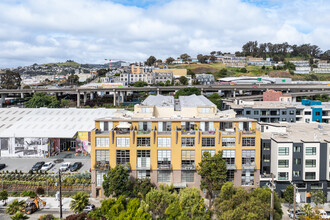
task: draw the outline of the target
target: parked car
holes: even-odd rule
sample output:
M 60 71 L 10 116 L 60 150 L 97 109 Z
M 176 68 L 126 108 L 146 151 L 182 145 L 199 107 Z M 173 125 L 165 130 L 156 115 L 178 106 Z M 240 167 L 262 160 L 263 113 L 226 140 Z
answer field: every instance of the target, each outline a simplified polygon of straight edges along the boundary
M 299 210 L 296 210 L 295 213 L 295 217 L 298 219 L 300 215 L 304 215 L 305 213 Z M 293 211 L 289 211 L 291 212 L 288 212 L 288 215 L 292 220 L 293 216 Z
M 4 169 L 6 166 L 6 164 L 0 164 L 0 170 Z
M 80 162 L 76 162 L 71 166 L 70 171 L 73 172 L 78 170 L 82 167 L 82 163 Z
M 37 162 L 37 163 L 33 165 L 32 170 L 33 171 L 35 171 L 40 170 L 45 163 L 46 162 L 41 161 L 39 162 Z
M 47 171 L 51 169 L 54 165 L 54 163 L 52 162 L 48 162 L 46 163 L 42 166 L 41 171 Z
M 71 163 L 69 162 L 66 162 L 62 163 L 62 164 L 60 168 L 61 171 L 63 172 L 69 170 L 70 166 L 71 168 Z
M 61 163 L 65 160 L 61 158 L 55 160 L 52 162 L 57 163 Z
M 324 211 L 326 210 L 320 209 L 319 210 L 319 215 L 320 215 L 322 219 L 330 219 L 330 215 L 329 212 Z
M 83 212 L 88 213 L 94 210 L 95 210 L 95 205 L 91 204 L 87 205 L 83 210 Z

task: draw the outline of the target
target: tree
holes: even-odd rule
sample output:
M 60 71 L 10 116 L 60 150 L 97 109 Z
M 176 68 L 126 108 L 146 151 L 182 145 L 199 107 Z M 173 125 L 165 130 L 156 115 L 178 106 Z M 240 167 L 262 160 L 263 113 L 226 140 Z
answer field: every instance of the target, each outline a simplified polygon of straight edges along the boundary
M 66 217 L 65 220 L 90 220 L 90 219 L 87 218 L 87 219 L 85 218 L 87 217 L 87 213 L 83 212 L 78 214 L 73 214 Z
M 40 219 L 38 220 L 60 220 L 60 219 L 55 217 L 55 216 L 51 214 L 48 214 L 40 216 Z
M 134 83 L 134 87 L 143 87 L 149 85 L 145 82 L 141 81 L 138 81 Z
M 0 199 L 4 204 L 5 206 L 6 204 L 6 202 L 8 198 L 8 192 L 5 190 L 4 190 L 0 192 Z
M 247 73 L 247 69 L 246 68 L 242 68 L 241 67 L 240 72 L 245 73 Z
M 156 63 L 156 58 L 153 56 L 151 56 L 147 59 L 146 64 L 146 65 L 150 66 L 154 65 L 155 61 Z
M 72 75 L 71 73 L 69 77 L 68 75 L 67 84 L 70 85 L 78 85 L 79 83 L 79 79 L 78 75 L 76 75 L 72 73 Z
M 171 86 L 172 84 L 170 80 L 168 80 L 165 82 L 165 86 Z
M 187 70 L 187 75 L 189 75 L 194 79 L 196 74 L 194 73 L 196 72 L 194 72 L 190 69 Z
M 172 64 L 174 60 L 174 58 L 170 57 L 166 59 L 166 63 L 168 64 Z
M 242 187 L 234 187 L 233 182 L 226 182 L 223 186 L 221 190 L 220 194 L 215 200 L 214 209 L 217 215 L 219 220 L 226 219 L 269 219 L 270 211 L 271 211 L 270 206 L 271 193 L 270 189 L 266 188 L 257 188 L 252 191 L 248 191 L 248 190 Z M 275 192 L 274 201 L 274 220 L 280 220 L 283 214 L 280 201 L 276 193 Z
M 290 184 L 283 193 L 284 200 L 288 203 L 289 203 L 289 207 L 290 209 L 290 205 L 293 204 L 294 200 L 294 187 Z
M 227 75 L 228 70 L 226 68 L 222 68 L 219 72 L 220 76 L 222 76 L 222 77 Z
M 42 107 L 53 108 L 58 108 L 60 107 L 60 103 L 59 102 L 56 98 L 55 96 L 47 95 L 44 93 L 34 93 L 33 97 L 28 101 L 26 102 L 25 107 L 28 108 L 38 108 Z
M 29 219 L 29 217 L 20 211 L 18 211 L 15 213 L 16 214 L 10 217 L 12 220 L 22 220 Z
M 133 195 L 134 197 L 138 197 L 144 199 L 147 193 L 153 188 L 155 188 L 155 185 L 152 183 L 151 183 L 150 179 L 146 178 L 142 179 L 136 179 L 134 183 L 133 190 Z
M 110 169 L 106 175 L 104 175 L 104 180 L 102 185 L 104 190 L 104 194 L 108 197 L 113 194 L 115 197 L 119 197 L 121 195 L 127 195 L 130 193 L 129 188 L 131 187 L 131 183 L 129 180 L 129 170 L 122 165 L 118 163 L 115 167 Z
M 25 201 L 21 200 L 19 201 L 18 199 L 14 199 L 16 200 L 13 200 L 13 202 L 9 204 L 6 210 L 6 213 L 10 214 L 11 215 L 12 215 L 17 212 L 23 209 L 25 205 Z
M 16 89 L 20 88 L 21 84 L 21 78 L 19 73 L 14 71 L 6 70 L 5 74 L 2 74 L 1 77 L 1 88 L 6 89 Z
M 145 200 L 142 201 L 142 207 L 143 207 L 145 211 L 150 212 L 153 217 L 153 218 L 164 219 L 165 219 L 166 215 L 166 210 L 172 202 L 173 203 L 177 198 L 177 194 L 173 192 L 173 187 L 172 187 L 165 185 L 161 185 L 160 184 L 159 189 L 151 189 L 151 190 L 146 196 Z
M 204 152 L 202 159 L 197 170 L 199 175 L 201 176 L 201 184 L 200 186 L 201 190 L 207 190 L 207 194 L 206 194 L 209 200 L 209 209 L 211 209 L 212 205 L 212 199 L 215 193 L 220 191 L 222 186 L 225 182 L 227 178 L 227 172 L 226 163 L 224 159 L 222 157 L 222 151 L 220 151 L 217 153 L 212 157 L 210 153 L 208 152 Z
M 76 213 L 81 213 L 85 207 L 89 204 L 89 197 L 87 193 L 83 192 L 78 192 L 73 196 L 72 197 L 73 199 L 70 203 L 70 209 Z
M 179 79 L 180 83 L 183 85 L 188 85 L 188 80 L 185 76 L 181 76 Z
M 182 54 L 181 53 L 180 57 L 184 62 L 188 62 L 187 61 L 191 60 L 190 56 L 186 53 Z
M 199 89 L 195 87 L 189 87 L 181 89 L 176 92 L 174 97 L 177 98 L 180 96 L 187 96 L 195 94 L 196 95 L 201 95 L 201 93 L 200 89 Z
M 105 68 L 97 70 L 97 73 L 98 77 L 102 77 L 105 76 L 108 71 L 108 69 L 103 69 Z
M 221 96 L 217 93 L 213 93 L 212 95 L 208 96 L 208 99 L 216 105 L 217 105 L 217 108 L 220 109 L 222 108 L 222 103 Z
M 304 206 L 300 207 L 300 209 L 304 214 L 304 216 L 302 216 L 298 219 L 307 220 L 320 220 L 323 218 L 320 215 L 320 213 L 318 209 L 317 208 L 313 209 L 310 204 L 305 204 Z
M 321 204 L 324 204 L 326 202 L 326 198 L 322 190 L 313 190 L 311 193 L 311 198 L 312 200 L 316 205 L 317 206 Z

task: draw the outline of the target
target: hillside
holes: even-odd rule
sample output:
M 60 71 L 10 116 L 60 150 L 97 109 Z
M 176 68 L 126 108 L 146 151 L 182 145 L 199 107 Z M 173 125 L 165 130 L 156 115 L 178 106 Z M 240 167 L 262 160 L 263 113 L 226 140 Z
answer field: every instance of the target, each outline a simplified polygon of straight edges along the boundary
M 225 64 L 217 62 L 216 63 L 204 64 L 199 63 L 195 64 L 170 65 L 167 66 L 170 68 L 184 68 L 189 70 L 196 74 L 205 73 L 210 73 L 214 75 L 216 79 L 219 78 L 234 76 L 238 77 L 241 76 L 260 76 L 281 77 L 292 78 L 292 80 L 311 81 L 330 81 L 330 74 L 324 73 L 302 74 L 296 74 L 292 75 L 287 71 L 283 71 L 273 70 L 272 67 L 267 67 L 263 70 L 262 67 L 254 66 L 247 66 L 245 67 L 247 71 L 246 73 L 241 72 L 241 68 L 225 67 Z M 225 71 L 221 69 L 227 69 Z
M 76 62 L 72 61 L 68 61 L 61 63 L 62 62 L 55 63 L 51 63 L 41 65 L 43 66 L 55 66 L 70 67 L 76 68 L 80 67 L 80 64 Z

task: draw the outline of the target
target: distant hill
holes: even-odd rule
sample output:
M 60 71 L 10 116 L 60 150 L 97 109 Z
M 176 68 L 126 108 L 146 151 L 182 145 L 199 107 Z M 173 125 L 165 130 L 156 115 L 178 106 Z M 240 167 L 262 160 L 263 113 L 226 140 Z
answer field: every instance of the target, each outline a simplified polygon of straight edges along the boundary
M 43 66 L 57 66 L 68 67 L 79 68 L 81 65 L 78 63 L 74 61 L 68 61 L 61 63 L 62 62 L 55 63 L 51 63 L 41 65 Z

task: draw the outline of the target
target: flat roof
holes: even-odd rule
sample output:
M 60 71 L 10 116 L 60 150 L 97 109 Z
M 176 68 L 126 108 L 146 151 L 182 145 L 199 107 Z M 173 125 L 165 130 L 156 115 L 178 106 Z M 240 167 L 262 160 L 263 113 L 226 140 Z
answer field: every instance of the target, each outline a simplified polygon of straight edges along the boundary
M 0 110 L 0 137 L 25 137 L 56 138 L 71 138 L 79 131 L 92 131 L 95 127 L 95 119 L 102 117 L 111 117 L 118 109 L 107 109 L 103 108 L 93 109 L 71 108 L 62 108 L 58 109 L 52 108 L 4 108 Z M 1 119 L 6 118 L 5 121 Z

